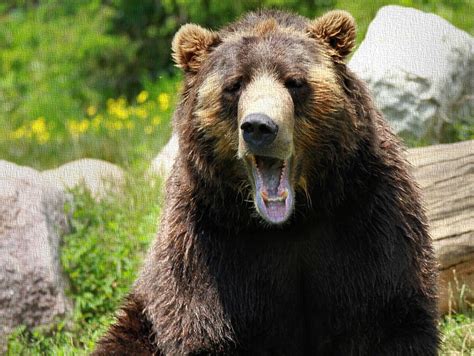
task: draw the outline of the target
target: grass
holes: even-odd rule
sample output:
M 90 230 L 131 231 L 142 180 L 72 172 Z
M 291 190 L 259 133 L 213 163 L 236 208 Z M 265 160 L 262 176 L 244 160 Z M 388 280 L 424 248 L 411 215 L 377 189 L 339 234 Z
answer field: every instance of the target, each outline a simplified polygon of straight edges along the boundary
M 0 156 L 4 159 L 39 169 L 52 168 L 72 160 L 85 157 L 102 159 L 126 167 L 131 167 L 142 162 L 150 161 L 153 157 L 166 142 L 171 130 L 170 117 L 175 104 L 182 77 L 177 75 L 172 77 L 164 76 L 155 82 L 147 82 L 144 89 L 133 100 L 128 100 L 124 97 L 110 98 L 102 105 L 89 105 L 72 117 L 66 118 L 60 123 L 42 115 L 19 124 L 12 121 L 0 122 Z
M 472 311 L 465 314 L 458 314 L 445 317 L 441 322 L 442 340 L 442 349 L 440 353 L 442 355 L 457 356 L 470 356 L 474 355 L 474 315 Z
M 143 178 L 142 170 L 136 168 L 134 178 L 130 175 L 122 194 L 112 194 L 98 204 L 87 191 L 78 189 L 73 192 L 75 197 L 72 222 L 73 232 L 64 237 L 61 252 L 61 262 L 70 283 L 67 293 L 74 303 L 74 307 L 71 316 L 48 329 L 44 328 L 30 331 L 23 327 L 18 328 L 10 338 L 8 355 L 73 355 L 86 354 L 91 351 L 97 339 L 113 319 L 113 313 L 137 276 L 137 272 L 150 242 L 156 232 L 157 223 L 162 204 L 160 183 L 152 185 Z

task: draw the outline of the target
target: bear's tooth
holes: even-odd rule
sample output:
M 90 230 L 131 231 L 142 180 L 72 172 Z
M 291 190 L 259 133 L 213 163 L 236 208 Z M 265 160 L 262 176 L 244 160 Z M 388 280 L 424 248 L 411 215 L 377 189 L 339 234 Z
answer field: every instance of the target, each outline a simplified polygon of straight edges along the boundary
M 280 197 L 283 201 L 284 200 L 288 197 L 288 192 L 286 188 L 285 190 L 284 190 L 280 193 Z

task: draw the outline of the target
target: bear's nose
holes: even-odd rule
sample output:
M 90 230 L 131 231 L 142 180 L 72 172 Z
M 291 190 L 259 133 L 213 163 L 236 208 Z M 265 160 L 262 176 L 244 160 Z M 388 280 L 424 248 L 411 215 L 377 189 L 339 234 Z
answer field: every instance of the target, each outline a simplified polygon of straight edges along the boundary
M 250 147 L 255 149 L 262 148 L 271 144 L 275 139 L 277 135 L 278 131 L 278 125 L 268 116 L 262 113 L 256 113 L 254 114 L 250 114 L 245 117 L 240 127 L 243 132 L 243 137 L 245 141 Z

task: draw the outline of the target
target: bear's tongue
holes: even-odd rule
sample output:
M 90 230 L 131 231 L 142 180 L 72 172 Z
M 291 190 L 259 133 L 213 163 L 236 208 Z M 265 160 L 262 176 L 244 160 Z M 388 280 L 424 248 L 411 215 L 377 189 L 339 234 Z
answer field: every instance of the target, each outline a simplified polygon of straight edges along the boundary
M 256 203 L 259 213 L 269 222 L 277 224 L 286 221 L 292 209 L 292 194 L 289 183 L 288 174 L 289 167 L 287 162 L 276 158 L 255 156 L 255 163 L 256 199 Z

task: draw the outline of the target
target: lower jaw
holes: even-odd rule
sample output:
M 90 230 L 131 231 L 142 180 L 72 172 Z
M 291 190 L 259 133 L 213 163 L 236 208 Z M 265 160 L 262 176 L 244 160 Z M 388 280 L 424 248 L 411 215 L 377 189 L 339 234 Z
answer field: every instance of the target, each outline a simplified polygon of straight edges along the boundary
M 279 201 L 265 201 L 259 191 L 255 195 L 254 199 L 257 210 L 261 217 L 266 221 L 272 224 L 279 225 L 284 223 L 288 220 L 291 215 L 293 208 L 293 192 L 288 192 L 286 199 Z
M 252 171 L 254 182 L 254 203 L 258 213 L 266 222 L 275 225 L 284 224 L 290 217 L 293 211 L 294 197 L 294 192 L 290 183 L 291 159 L 279 161 L 281 165 L 278 171 L 278 162 L 275 158 L 261 157 L 256 157 L 251 161 L 253 170 Z M 278 179 L 278 186 L 275 185 L 276 179 Z

